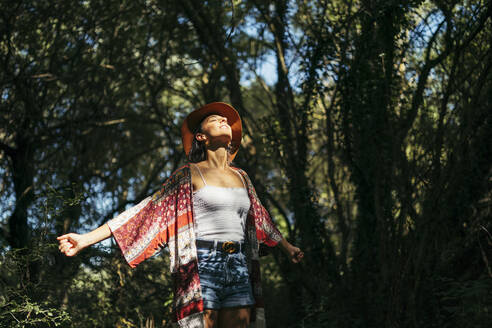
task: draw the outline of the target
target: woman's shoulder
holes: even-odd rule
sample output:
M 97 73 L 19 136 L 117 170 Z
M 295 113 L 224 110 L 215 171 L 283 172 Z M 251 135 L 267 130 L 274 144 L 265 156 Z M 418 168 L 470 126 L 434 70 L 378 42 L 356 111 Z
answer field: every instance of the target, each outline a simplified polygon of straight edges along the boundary
M 166 180 L 164 183 L 164 185 L 171 183 L 175 183 L 181 181 L 182 179 L 186 179 L 189 178 L 190 174 L 190 167 L 188 162 L 180 167 L 174 170 Z
M 241 174 L 241 176 L 245 179 L 249 186 L 250 183 L 251 185 L 251 181 L 247 173 L 242 169 L 238 167 L 236 167 L 231 165 L 230 167 L 237 172 Z
M 188 174 L 190 171 L 190 163 L 187 163 L 174 170 L 173 173 L 171 173 L 170 177 L 176 176 L 180 176 L 186 174 Z
M 230 168 L 246 176 L 247 176 L 247 173 L 242 169 L 233 165 L 230 165 Z

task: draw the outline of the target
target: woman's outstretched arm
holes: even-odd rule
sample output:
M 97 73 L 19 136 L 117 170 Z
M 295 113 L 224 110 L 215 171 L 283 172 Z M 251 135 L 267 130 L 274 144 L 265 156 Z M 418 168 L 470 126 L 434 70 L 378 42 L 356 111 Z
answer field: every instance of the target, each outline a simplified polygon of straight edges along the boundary
M 73 256 L 79 253 L 83 249 L 89 246 L 97 243 L 101 241 L 110 237 L 112 233 L 108 225 L 105 224 L 90 232 L 83 234 L 70 233 L 57 237 L 57 239 L 59 242 L 59 250 L 67 256 Z

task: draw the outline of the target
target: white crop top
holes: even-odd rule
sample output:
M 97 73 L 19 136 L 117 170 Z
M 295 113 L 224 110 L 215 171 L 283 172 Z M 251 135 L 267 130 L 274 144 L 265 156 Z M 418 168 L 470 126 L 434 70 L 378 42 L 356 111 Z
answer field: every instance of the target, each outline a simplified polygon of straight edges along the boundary
M 197 165 L 194 165 L 197 169 L 204 183 L 204 187 L 193 193 L 193 206 L 195 221 L 196 238 L 206 240 L 231 241 L 243 241 L 245 233 L 245 223 L 250 204 L 248 193 L 246 187 L 223 187 L 207 185 L 205 180 Z M 245 185 L 242 176 L 240 176 L 244 186 Z

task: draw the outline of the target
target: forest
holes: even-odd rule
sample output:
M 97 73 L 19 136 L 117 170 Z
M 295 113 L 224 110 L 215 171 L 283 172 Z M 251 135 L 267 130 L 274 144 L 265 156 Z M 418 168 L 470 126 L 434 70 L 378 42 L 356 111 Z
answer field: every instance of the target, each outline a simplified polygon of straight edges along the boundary
M 68 232 L 84 233 L 94 229 L 159 189 L 170 174 L 187 162 L 181 143 L 180 125 L 187 114 L 207 103 L 223 100 L 236 108 L 243 119 L 243 140 L 234 164 L 248 172 L 261 200 L 286 239 L 305 251 L 303 263 L 293 264 L 275 247 L 261 261 L 267 327 L 274 328 L 400 328 L 476 328 L 492 326 L 492 1 L 300 0 L 177 0 L 148 0 L 0 1 L 0 327 L 172 327 L 172 286 L 165 250 L 131 270 L 111 238 L 70 259 L 59 253 L 56 237 Z

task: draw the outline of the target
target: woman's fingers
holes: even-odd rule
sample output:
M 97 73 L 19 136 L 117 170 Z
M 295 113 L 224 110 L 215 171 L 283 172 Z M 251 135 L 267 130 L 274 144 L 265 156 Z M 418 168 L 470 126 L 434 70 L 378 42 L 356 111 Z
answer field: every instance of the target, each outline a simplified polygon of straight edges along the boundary
M 68 233 L 70 234 L 67 234 L 60 236 L 57 237 L 57 240 L 61 241 L 62 240 L 70 239 L 70 238 L 72 234 L 73 233 Z
M 72 256 L 76 255 L 78 251 L 76 249 L 72 248 L 70 249 L 69 249 L 65 252 L 66 256 Z
M 68 241 L 69 240 L 61 240 L 59 243 L 59 248 L 65 247 L 69 247 L 73 245 L 73 243 Z
M 56 238 L 59 242 L 59 248 L 60 252 L 65 254 L 67 256 L 73 256 L 77 254 L 78 253 L 78 249 L 77 234 L 71 233 L 60 236 Z
M 294 247 L 291 254 L 292 254 L 291 259 L 293 263 L 299 263 L 302 259 L 304 255 L 304 253 L 299 249 L 300 248 Z
M 67 243 L 60 245 L 59 248 L 62 253 L 65 253 L 74 246 L 70 245 L 72 244 Z
M 299 250 L 299 251 L 296 255 L 295 259 L 295 263 L 297 263 L 301 262 L 302 258 L 304 257 L 304 253 L 303 252 Z
M 62 246 L 60 250 L 63 253 L 67 256 L 72 256 L 76 254 L 77 254 L 78 250 L 74 247 L 71 245 L 67 246 Z
M 62 240 L 58 243 L 61 245 L 70 245 L 71 243 L 67 240 Z

